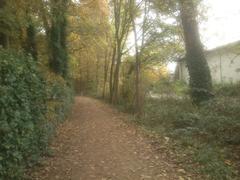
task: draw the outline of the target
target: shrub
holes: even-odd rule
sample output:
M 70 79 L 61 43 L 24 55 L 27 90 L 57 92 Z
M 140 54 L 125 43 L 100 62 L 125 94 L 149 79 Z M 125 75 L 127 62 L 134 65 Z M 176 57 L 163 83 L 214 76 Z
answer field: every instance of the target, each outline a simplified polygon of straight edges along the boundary
M 60 76 L 57 75 L 53 73 L 52 73 L 47 72 L 45 78 L 46 78 L 47 90 L 47 100 L 48 98 L 47 105 L 47 119 L 55 124 L 60 122 L 64 120 L 66 117 L 71 108 L 71 106 L 73 102 L 73 89 L 71 85 Z
M 239 99 L 234 99 L 223 97 L 219 98 L 216 98 L 208 102 L 203 105 L 199 112 L 201 115 L 201 120 L 199 125 L 198 126 L 203 130 L 208 133 L 209 142 L 210 141 L 216 141 L 224 145 L 227 144 L 240 144 L 240 103 Z
M 52 73 L 40 73 L 37 62 L 30 57 L 26 56 L 22 53 L 9 50 L 0 50 L 0 116 L 0 136 L 1 140 L 0 145 L 0 179 L 22 179 L 24 171 L 27 166 L 31 166 L 36 163 L 42 153 L 46 151 L 49 140 L 57 124 L 65 119 L 67 114 L 70 110 L 73 99 L 73 94 L 71 86 L 63 78 Z
M 176 81 L 172 82 L 169 78 L 163 78 L 154 85 L 152 89 L 153 93 L 162 94 L 178 95 L 180 96 L 187 95 L 189 93 L 189 89 L 186 83 L 185 83 L 181 81 Z
M 240 82 L 236 83 L 224 84 L 215 85 L 214 90 L 215 90 L 215 94 L 218 96 L 223 96 L 236 97 L 240 97 L 240 90 L 239 92 L 240 86 Z
M 0 146 L 0 176 L 4 179 L 17 179 L 22 174 L 24 167 L 25 167 L 35 161 L 45 147 L 47 143 L 42 141 L 44 134 L 45 128 L 46 97 L 45 86 L 43 78 L 38 71 L 36 62 L 31 58 L 19 53 L 8 50 L 0 50 L 0 95 L 1 93 L 0 102 L 0 135 L 1 139 Z

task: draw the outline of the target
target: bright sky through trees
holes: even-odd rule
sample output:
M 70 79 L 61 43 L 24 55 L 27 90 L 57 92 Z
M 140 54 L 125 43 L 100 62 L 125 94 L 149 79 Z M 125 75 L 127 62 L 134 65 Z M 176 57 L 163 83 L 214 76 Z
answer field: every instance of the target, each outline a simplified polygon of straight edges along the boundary
M 207 21 L 201 24 L 200 29 L 201 27 L 201 32 L 204 45 L 209 49 L 226 44 L 232 42 L 239 40 L 240 40 L 240 26 L 238 22 L 240 18 L 240 1 L 238 0 L 204 0 L 204 4 L 208 7 L 207 16 Z

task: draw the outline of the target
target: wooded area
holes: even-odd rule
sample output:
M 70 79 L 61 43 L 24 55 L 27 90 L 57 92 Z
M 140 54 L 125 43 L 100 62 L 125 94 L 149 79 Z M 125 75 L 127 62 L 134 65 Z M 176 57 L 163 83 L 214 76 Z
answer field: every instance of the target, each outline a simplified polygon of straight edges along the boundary
M 209 179 L 233 179 L 239 177 L 239 150 L 240 138 L 239 83 L 219 86 L 213 84 L 199 31 L 199 21 L 203 15 L 198 0 L 54 0 L 0 0 L 0 113 L 0 179 L 21 179 L 26 169 L 35 165 L 43 154 L 47 152 L 49 141 L 54 133 L 56 128 L 70 114 L 75 95 L 96 97 L 106 101 L 122 110 L 134 115 L 136 123 L 161 135 L 169 137 L 179 142 L 176 146 L 190 148 L 190 154 L 198 158 L 197 163 Z M 190 78 L 189 85 L 176 81 L 168 71 L 166 64 L 185 57 Z M 206 150 L 211 155 L 207 157 L 202 157 Z M 157 94 L 156 99 L 152 94 Z

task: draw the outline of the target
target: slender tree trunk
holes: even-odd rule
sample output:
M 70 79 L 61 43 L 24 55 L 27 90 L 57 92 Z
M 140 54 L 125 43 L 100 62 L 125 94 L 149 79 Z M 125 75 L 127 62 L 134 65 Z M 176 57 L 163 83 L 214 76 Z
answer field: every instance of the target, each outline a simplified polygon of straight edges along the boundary
M 96 74 L 95 81 L 96 81 L 95 88 L 97 94 L 98 92 L 99 78 L 99 58 L 100 58 L 97 54 L 97 58 L 95 59 L 97 59 L 96 64 Z
M 197 13 L 196 6 L 192 0 L 180 0 L 180 7 L 181 17 L 184 34 L 184 38 L 186 50 L 186 60 L 190 78 L 191 97 L 192 97 L 194 103 L 198 104 L 203 101 L 207 100 L 211 97 L 212 85 L 211 76 L 209 68 L 205 57 L 203 47 L 200 38 L 198 26 L 196 19 Z
M 50 58 L 50 67 L 55 73 L 60 75 L 64 78 L 67 78 L 68 74 L 68 59 L 66 41 L 66 32 L 67 22 L 66 15 L 67 1 L 69 0 L 60 0 L 62 1 L 56 0 L 51 0 L 51 16 L 52 25 L 50 29 L 50 32 L 49 37 L 50 35 L 49 41 L 51 53 Z
M 137 39 L 138 39 L 137 34 L 136 26 L 133 12 L 131 15 L 131 17 L 132 23 L 134 35 L 135 52 L 135 77 L 136 75 L 135 84 L 135 112 L 137 115 L 141 115 L 142 111 L 141 101 L 140 86 L 140 68 L 140 60 L 138 44 Z
M 114 69 L 115 64 L 116 52 L 116 45 L 114 45 L 113 50 L 111 65 L 110 70 L 109 86 L 110 96 L 110 102 L 112 102 L 113 96 L 113 83 Z
M 109 53 L 108 52 L 108 48 L 105 53 L 104 69 L 104 77 L 103 88 L 102 97 L 104 100 L 106 92 L 106 87 L 108 76 L 109 62 L 109 54 L 112 55 Z
M 25 47 L 26 47 L 25 51 L 30 54 L 31 54 L 34 60 L 37 60 L 38 56 L 37 48 L 36 37 L 36 30 L 34 25 L 31 20 L 29 20 L 29 24 L 27 28 L 27 36 L 26 43 Z M 30 17 L 29 19 L 31 19 Z
M 119 81 L 119 77 L 121 62 L 122 54 L 121 49 L 119 45 L 120 44 L 122 44 L 118 42 L 117 45 L 118 43 L 117 48 L 117 56 L 115 69 L 114 74 L 113 85 L 112 92 L 113 90 L 112 101 L 113 104 L 117 103 L 118 99 L 118 95 Z
M 122 57 L 123 53 L 123 49 L 125 48 L 126 39 L 128 35 L 131 21 L 130 20 L 130 14 L 129 10 L 130 10 L 129 4 L 129 0 L 115 0 L 113 1 L 114 7 L 114 19 L 115 35 L 114 40 L 116 44 L 115 45 L 115 53 L 114 60 L 116 57 L 116 61 L 115 70 L 113 74 L 113 80 L 111 89 L 111 93 L 110 99 L 111 103 L 117 103 L 118 99 L 119 77 L 121 62 Z
M 0 46 L 1 46 L 6 49 L 9 47 L 9 40 L 7 35 L 3 33 L 0 32 Z
M 62 0 L 61 5 L 61 19 L 59 23 L 60 29 L 60 36 L 61 42 L 60 42 L 62 50 L 62 64 L 63 68 L 62 75 L 65 79 L 66 78 L 68 77 L 68 57 L 67 40 L 67 25 L 68 25 L 67 21 L 67 17 L 66 12 L 67 12 L 68 2 L 70 0 Z
M 144 14 L 142 26 L 141 43 L 141 45 L 138 45 L 138 37 L 136 25 L 135 20 L 135 14 L 133 13 L 136 13 L 135 9 L 137 6 L 136 7 L 136 2 L 135 0 L 131 0 L 131 19 L 133 30 L 134 36 L 135 54 L 135 109 L 135 113 L 139 116 L 142 114 L 143 110 L 143 91 L 141 88 L 141 58 L 142 52 L 144 48 L 145 39 L 146 27 L 147 18 L 148 8 L 148 2 L 149 1 L 145 0 L 144 9 Z M 131 72 L 133 68 L 130 68 L 129 72 L 131 73 Z
M 7 35 L 5 33 L 1 32 L 0 33 L 0 46 L 2 46 L 4 48 L 8 48 L 9 44 L 9 40 Z M 6 2 L 5 0 L 0 0 L 0 8 L 1 10 L 5 8 Z M 1 27 L 4 27 L 4 22 L 1 21 L 0 24 Z
M 83 89 L 87 92 L 91 87 L 89 87 L 90 81 L 90 66 L 89 62 L 91 62 L 87 59 L 86 75 L 86 79 L 85 86 L 87 86 Z

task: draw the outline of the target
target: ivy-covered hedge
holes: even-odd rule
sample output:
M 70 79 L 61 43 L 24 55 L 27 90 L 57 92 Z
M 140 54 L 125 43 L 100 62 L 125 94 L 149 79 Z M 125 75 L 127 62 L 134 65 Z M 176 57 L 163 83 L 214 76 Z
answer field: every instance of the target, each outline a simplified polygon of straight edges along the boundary
M 49 138 L 54 131 L 54 129 L 58 121 L 64 119 L 72 101 L 72 94 L 70 86 L 62 78 L 51 75 L 49 76 L 43 73 L 40 73 L 38 63 L 31 58 L 21 53 L 10 50 L 0 50 L 0 179 L 21 179 L 26 167 L 34 164 L 46 149 L 48 144 Z

